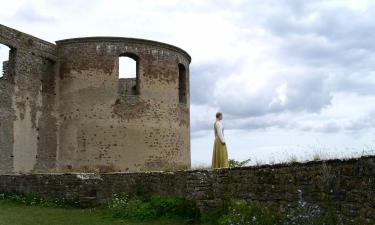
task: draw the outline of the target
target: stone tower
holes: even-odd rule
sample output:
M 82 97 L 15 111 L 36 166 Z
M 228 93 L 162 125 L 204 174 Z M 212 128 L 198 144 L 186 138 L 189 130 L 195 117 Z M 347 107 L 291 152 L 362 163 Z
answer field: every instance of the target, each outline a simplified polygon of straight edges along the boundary
M 10 47 L 10 52 L 6 75 L 0 79 L 0 173 L 29 172 L 100 171 L 98 172 L 152 170 L 180 168 L 190 168 L 189 66 L 191 58 L 184 50 L 168 44 L 142 39 L 107 37 L 95 37 L 71 39 L 57 41 L 55 45 L 7 27 L 0 25 L 0 43 Z M 119 57 L 129 57 L 136 62 L 136 78 L 119 78 Z

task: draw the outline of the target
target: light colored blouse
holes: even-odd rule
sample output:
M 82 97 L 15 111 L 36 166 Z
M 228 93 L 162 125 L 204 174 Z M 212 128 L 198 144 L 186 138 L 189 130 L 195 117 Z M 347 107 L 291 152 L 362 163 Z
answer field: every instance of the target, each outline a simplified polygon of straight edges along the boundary
M 222 143 L 225 143 L 225 140 L 223 130 L 223 125 L 221 121 L 219 120 L 218 119 L 215 123 L 215 127 L 217 134 L 219 138 Z

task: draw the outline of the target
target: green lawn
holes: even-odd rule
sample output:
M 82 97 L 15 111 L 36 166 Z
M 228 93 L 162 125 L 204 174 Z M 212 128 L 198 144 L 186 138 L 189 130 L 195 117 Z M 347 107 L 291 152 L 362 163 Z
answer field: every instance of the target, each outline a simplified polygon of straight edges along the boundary
M 183 225 L 184 223 L 180 221 L 162 220 L 150 222 L 135 222 L 123 221 L 112 218 L 102 210 L 98 209 L 87 209 L 65 208 L 50 208 L 38 206 L 29 206 L 19 203 L 12 202 L 7 200 L 0 200 L 0 225 L 112 225 L 116 225 L 120 224 L 125 225 Z

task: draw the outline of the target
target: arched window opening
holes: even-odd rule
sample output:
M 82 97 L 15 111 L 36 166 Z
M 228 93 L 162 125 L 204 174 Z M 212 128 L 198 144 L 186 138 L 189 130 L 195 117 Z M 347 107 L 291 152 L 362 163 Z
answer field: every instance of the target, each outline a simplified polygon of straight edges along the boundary
M 128 54 L 123 54 L 119 56 L 118 68 L 119 74 L 119 87 L 118 91 L 120 95 L 134 95 L 138 94 L 138 59 L 139 59 L 137 55 L 126 53 Z
M 187 79 L 185 66 L 181 64 L 178 65 L 179 71 L 179 76 L 178 74 L 179 80 L 178 92 L 179 94 L 179 103 L 186 104 L 187 102 Z
M 136 60 L 126 56 L 120 56 L 119 59 L 119 78 L 136 78 Z
M 10 48 L 8 46 L 1 44 L 0 45 L 0 78 L 6 77 L 8 72 L 9 58 L 10 52 Z

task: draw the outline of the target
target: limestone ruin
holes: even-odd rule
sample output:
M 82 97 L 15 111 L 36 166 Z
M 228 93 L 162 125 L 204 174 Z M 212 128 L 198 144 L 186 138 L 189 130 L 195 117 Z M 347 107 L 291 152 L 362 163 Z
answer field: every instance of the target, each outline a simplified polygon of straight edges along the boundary
M 8 61 L 4 63 L 4 74 L 0 79 L 0 173 L 69 172 L 97 172 L 156 170 L 168 168 L 190 168 L 190 150 L 189 66 L 191 59 L 188 53 L 178 47 L 154 41 L 130 38 L 110 37 L 92 37 L 61 40 L 53 44 L 5 26 L 0 25 L 0 43 L 10 48 Z M 119 57 L 129 57 L 136 62 L 136 78 L 119 78 Z

